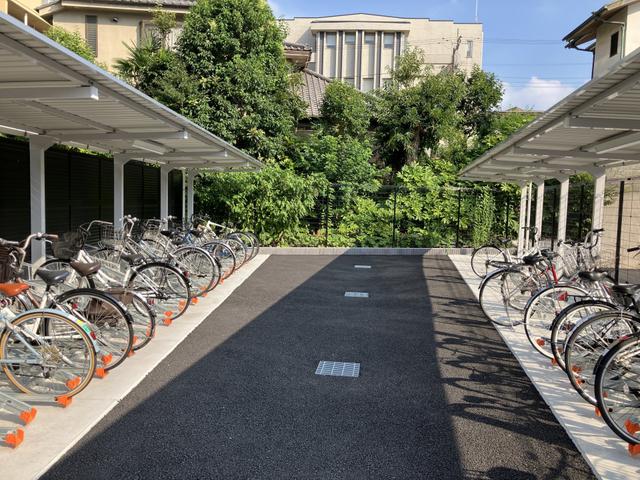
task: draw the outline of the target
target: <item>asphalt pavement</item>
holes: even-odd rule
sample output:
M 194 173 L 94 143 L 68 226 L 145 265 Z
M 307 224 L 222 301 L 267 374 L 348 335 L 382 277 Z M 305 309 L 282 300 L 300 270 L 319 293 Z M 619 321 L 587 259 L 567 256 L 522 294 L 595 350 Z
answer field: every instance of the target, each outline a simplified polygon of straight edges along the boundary
M 103 420 L 46 474 L 45 479 L 409 479 L 593 479 L 589 468 L 480 309 L 470 291 L 448 258 L 431 256 L 272 256 Z M 360 363 L 360 377 L 352 378 L 314 375 L 321 360 Z M 370 298 L 346 298 L 345 291 L 368 292 Z M 353 265 L 370 265 L 372 269 L 356 269 Z

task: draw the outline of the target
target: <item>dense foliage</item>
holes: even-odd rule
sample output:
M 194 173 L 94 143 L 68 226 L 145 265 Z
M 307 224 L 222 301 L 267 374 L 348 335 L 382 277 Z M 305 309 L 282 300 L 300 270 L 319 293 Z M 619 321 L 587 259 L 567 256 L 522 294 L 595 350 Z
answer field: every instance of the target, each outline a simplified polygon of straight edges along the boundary
M 95 53 L 92 48 L 78 32 L 71 32 L 59 26 L 51 26 L 45 33 L 48 37 L 85 59 L 95 63 Z
M 500 114 L 496 110 L 502 98 L 502 85 L 493 75 L 476 68 L 468 74 L 448 67 L 437 73 L 426 67 L 421 49 L 407 49 L 383 88 L 365 95 L 348 85 L 334 81 L 327 87 L 321 117 L 309 135 L 298 135 L 296 129 L 304 107 L 295 94 L 298 78 L 287 63 L 282 49 L 285 33 L 264 0 L 197 0 L 186 20 L 175 50 L 169 49 L 162 33 L 171 31 L 171 16 L 156 10 L 155 19 L 158 34 L 130 49 L 130 56 L 118 63 L 119 74 L 133 84 L 265 162 L 267 166 L 261 173 L 203 174 L 197 184 L 197 208 L 215 217 L 258 232 L 265 243 L 286 245 L 445 246 L 480 243 L 499 233 L 514 234 L 518 188 L 512 185 L 484 186 L 458 181 L 456 172 L 534 117 L 528 113 Z

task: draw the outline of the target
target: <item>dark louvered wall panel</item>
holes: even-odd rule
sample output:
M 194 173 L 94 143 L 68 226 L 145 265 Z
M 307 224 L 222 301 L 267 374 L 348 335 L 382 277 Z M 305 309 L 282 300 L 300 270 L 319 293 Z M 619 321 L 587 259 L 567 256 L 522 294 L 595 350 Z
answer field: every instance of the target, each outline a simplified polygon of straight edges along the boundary
M 24 142 L 6 140 L 0 140 L 0 163 L 3 169 L 3 173 L 0 177 L 0 237 L 12 240 L 19 240 L 26 237 L 30 229 L 29 159 L 27 147 Z

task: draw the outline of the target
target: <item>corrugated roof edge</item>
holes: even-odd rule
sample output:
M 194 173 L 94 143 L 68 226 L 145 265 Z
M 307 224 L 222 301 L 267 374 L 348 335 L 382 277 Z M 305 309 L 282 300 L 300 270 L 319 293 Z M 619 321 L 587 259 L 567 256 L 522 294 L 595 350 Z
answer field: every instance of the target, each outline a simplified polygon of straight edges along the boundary
M 459 177 L 467 173 L 467 172 L 514 145 L 526 137 L 532 136 L 538 131 L 549 127 L 551 122 L 557 122 L 557 119 L 548 119 L 552 115 L 558 115 L 561 117 L 571 112 L 565 106 L 579 96 L 583 96 L 583 103 L 597 96 L 600 92 L 589 92 L 595 87 L 608 82 L 610 78 L 629 66 L 634 63 L 639 63 L 638 68 L 640 72 L 640 48 L 638 48 L 604 76 L 592 80 L 583 85 L 567 96 L 562 99 L 537 118 L 511 135 L 508 139 L 492 148 L 463 169 L 458 173 Z M 564 106 L 565 111 L 562 111 Z
M 86 68 L 90 69 L 92 73 L 124 89 L 135 98 L 141 99 L 152 104 L 146 108 L 154 107 L 162 111 L 165 116 L 168 116 L 167 120 L 171 120 L 176 121 L 186 128 L 190 128 L 218 143 L 222 147 L 229 150 L 245 160 L 259 167 L 263 166 L 261 162 L 202 127 L 140 91 L 136 89 L 124 81 L 118 78 L 85 59 L 18 20 L 4 13 L 0 12 L 0 19 L 14 28 L 20 33 L 28 35 L 36 39 L 45 45 L 58 51 L 62 54 L 79 63 Z M 79 75 L 87 76 L 86 74 L 78 71 L 71 66 L 65 65 L 66 68 L 70 68 L 77 71 Z M 53 59 L 52 61 L 60 63 Z

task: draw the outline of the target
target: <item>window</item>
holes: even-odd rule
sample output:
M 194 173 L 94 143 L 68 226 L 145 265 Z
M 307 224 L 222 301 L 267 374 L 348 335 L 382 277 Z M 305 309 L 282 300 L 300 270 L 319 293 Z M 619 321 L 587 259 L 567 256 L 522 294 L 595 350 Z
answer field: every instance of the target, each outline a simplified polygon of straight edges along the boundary
M 611 35 L 610 52 L 610 57 L 612 57 L 618 54 L 618 52 L 619 46 L 618 48 L 619 40 L 619 32 L 616 32 Z
M 350 45 L 355 45 L 356 41 L 356 34 L 353 32 L 346 32 L 345 35 L 345 44 Z
M 326 47 L 331 48 L 335 48 L 336 46 L 336 33 L 326 33 Z
M 362 81 L 362 91 L 367 92 L 373 90 L 374 86 L 374 79 L 372 78 L 363 78 Z
M 384 36 L 384 47 L 387 48 L 393 48 L 394 40 L 394 34 L 392 33 L 385 33 Z
M 96 55 L 98 54 L 97 47 L 97 16 L 93 15 L 86 15 L 85 18 L 85 39 Z
M 364 43 L 367 44 L 374 44 L 375 42 L 375 33 L 370 32 L 366 32 L 364 38 Z
M 159 32 L 153 23 L 148 21 L 143 21 L 141 28 L 141 32 L 140 39 L 153 38 L 160 40 L 162 40 Z M 165 40 L 165 48 L 170 49 L 170 50 L 174 49 L 183 27 L 182 23 L 177 23 L 175 27 L 169 32 Z
M 468 40 L 467 43 L 467 58 L 472 58 L 473 56 L 473 42 L 472 40 Z

